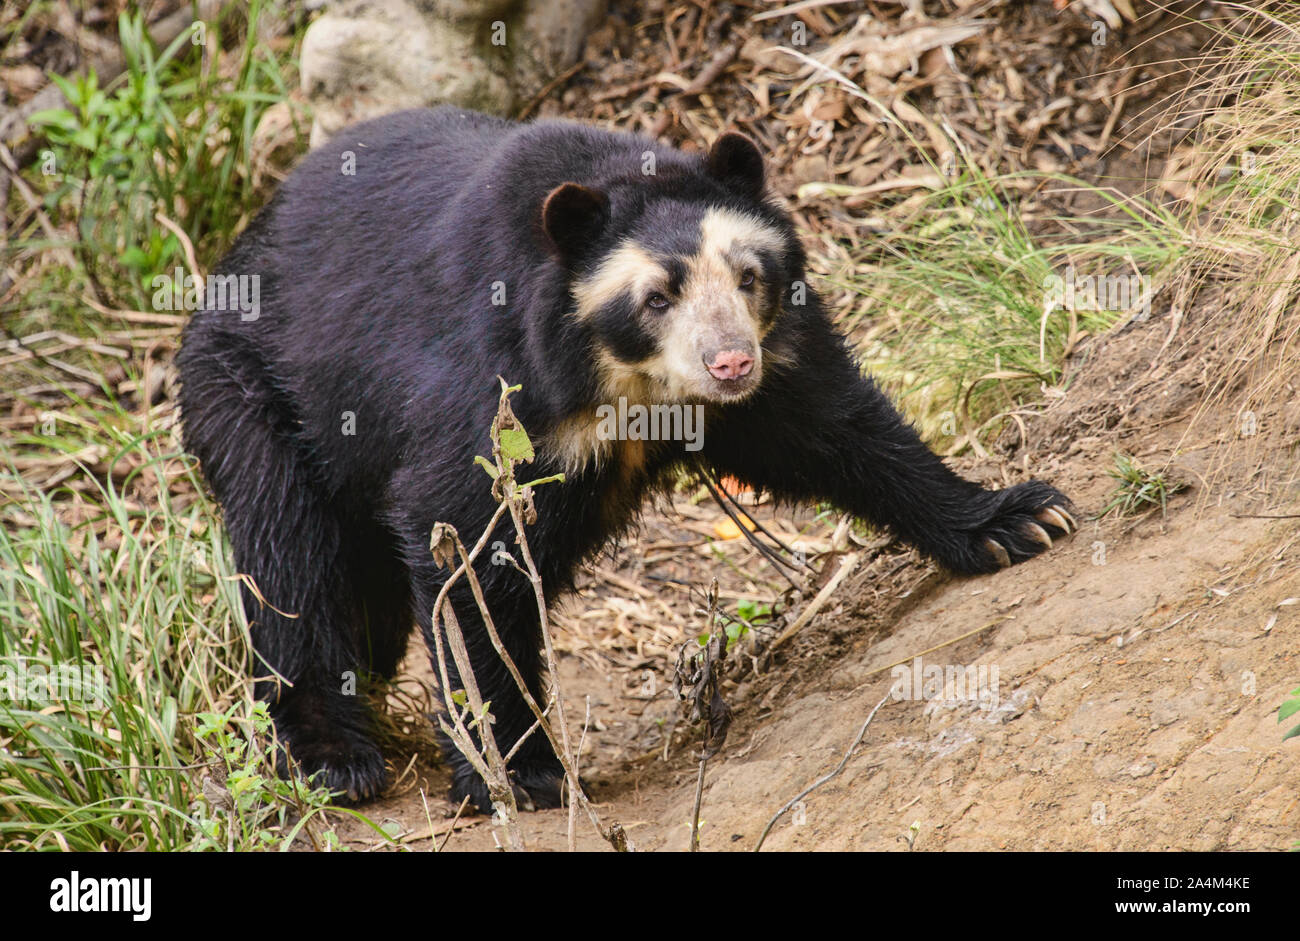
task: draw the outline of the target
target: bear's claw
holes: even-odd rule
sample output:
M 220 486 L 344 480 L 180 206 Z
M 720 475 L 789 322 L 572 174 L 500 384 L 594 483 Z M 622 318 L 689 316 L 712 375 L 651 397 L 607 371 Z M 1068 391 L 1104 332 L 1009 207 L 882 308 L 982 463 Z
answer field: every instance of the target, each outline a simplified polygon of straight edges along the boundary
M 1040 521 L 1056 527 L 1068 534 L 1078 529 L 1078 525 L 1075 519 L 1065 508 L 1058 505 L 1044 507 L 1036 516 Z
M 933 555 L 951 570 L 963 574 L 987 574 L 1025 561 L 1051 548 L 1055 542 L 1077 530 L 1077 524 L 1069 507 L 1069 499 L 1050 486 L 1038 481 L 1030 481 L 999 491 L 986 491 L 968 515 L 968 522 L 957 531 L 961 538 L 942 547 Z
M 1045 529 L 1036 523 L 1030 522 L 1025 524 L 1025 528 L 1031 537 L 1042 544 L 1046 548 L 1051 548 L 1053 544 L 1051 537 Z
M 985 540 L 985 545 L 998 561 L 1000 566 L 1004 568 L 1010 566 L 1012 562 L 1008 553 L 1004 547 L 998 542 L 990 537 Z

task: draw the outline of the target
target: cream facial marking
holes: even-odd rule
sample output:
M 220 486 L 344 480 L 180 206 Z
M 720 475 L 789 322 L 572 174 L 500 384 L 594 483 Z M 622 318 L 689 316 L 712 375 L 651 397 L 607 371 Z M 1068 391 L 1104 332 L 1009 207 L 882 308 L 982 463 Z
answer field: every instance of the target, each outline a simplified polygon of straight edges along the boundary
M 638 297 L 642 297 L 658 289 L 668 278 L 667 270 L 648 252 L 635 242 L 625 241 L 601 262 L 594 273 L 576 283 L 573 290 L 578 318 L 584 321 L 627 291 Z
M 610 459 L 615 449 L 599 436 L 598 407 L 624 401 L 631 407 L 737 402 L 754 392 L 763 378 L 763 341 L 774 321 L 765 287 L 763 258 L 786 252 L 783 234 L 760 219 L 738 211 L 713 207 L 702 213 L 695 251 L 691 255 L 664 257 L 631 239 L 624 241 L 573 287 L 577 319 L 597 325 L 621 304 L 635 320 L 624 325 L 646 339 L 650 355 L 627 362 L 597 340 L 596 365 L 601 396 L 588 413 L 575 414 L 555 431 L 551 445 L 570 470 Z
M 780 232 L 755 217 L 732 210 L 714 207 L 706 211 L 701 220 L 699 250 L 684 262 L 691 273 L 705 267 L 717 269 L 718 258 L 735 274 L 729 285 L 723 276 L 712 282 L 707 278 L 697 281 L 701 289 L 739 286 L 740 275 L 746 267 L 761 274 L 761 252 L 782 253 L 786 247 Z M 634 241 L 626 240 L 603 260 L 593 273 L 576 283 L 573 290 L 579 319 L 586 319 L 626 291 L 641 299 L 653 292 L 663 292 L 670 279 L 669 271 L 646 248 Z
M 763 250 L 779 252 L 784 250 L 785 244 L 780 232 L 755 217 L 732 210 L 716 208 L 706 211 L 701 224 L 701 249 L 712 248 L 718 252 L 727 253 L 735 245 L 752 251 Z
M 677 400 L 700 398 L 720 403 L 740 400 L 757 388 L 762 376 L 762 341 L 773 320 L 763 312 L 764 294 L 758 290 L 763 278 L 762 254 L 775 254 L 785 249 L 781 233 L 754 217 L 731 210 L 712 208 L 701 219 L 699 248 L 686 262 L 686 276 L 680 299 L 661 336 L 661 362 L 656 364 L 660 381 Z M 748 273 L 752 283 L 743 284 Z

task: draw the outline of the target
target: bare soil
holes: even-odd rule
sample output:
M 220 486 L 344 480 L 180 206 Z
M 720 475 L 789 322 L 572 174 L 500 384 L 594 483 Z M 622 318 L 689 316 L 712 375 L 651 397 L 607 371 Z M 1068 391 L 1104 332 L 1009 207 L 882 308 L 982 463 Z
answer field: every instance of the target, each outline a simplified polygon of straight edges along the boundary
M 859 549 L 872 559 L 838 589 L 832 602 L 761 670 L 725 684 L 736 718 L 725 748 L 708 766 L 702 805 L 702 850 L 751 849 L 773 813 L 839 763 L 874 706 L 886 700 L 839 776 L 814 791 L 772 828 L 764 849 L 959 850 L 1282 850 L 1300 838 L 1292 742 L 1284 744 L 1275 709 L 1298 683 L 1293 637 L 1300 614 L 1300 501 L 1295 455 L 1300 439 L 1300 409 L 1294 399 L 1256 417 L 1256 436 L 1241 438 L 1236 415 L 1201 414 L 1196 423 L 1197 380 L 1216 355 L 1204 332 L 1164 315 L 1084 344 L 1067 392 L 1027 423 L 1028 443 L 1004 442 L 1008 454 L 982 462 L 958 462 L 966 473 L 995 482 L 1020 479 L 1026 466 L 1071 493 L 1081 513 L 1082 530 L 1038 559 L 986 578 L 952 579 L 897 545 Z M 687 849 L 701 733 L 682 724 L 668 688 L 673 646 L 705 630 L 684 587 L 720 577 L 724 593 L 772 599 L 776 579 L 742 539 L 710 540 L 737 568 L 696 542 L 724 517 L 715 505 L 678 499 L 649 513 L 645 525 L 561 609 L 561 672 L 576 741 L 590 704 L 582 771 L 605 819 L 621 821 L 640 850 Z M 445 776 L 424 748 L 391 797 L 365 808 L 371 818 L 397 824 L 413 849 L 431 849 L 430 828 L 448 850 L 492 850 L 500 836 L 489 818 L 462 818 L 450 835 Z M 1189 484 L 1162 512 L 1097 518 L 1116 484 L 1107 474 L 1120 450 Z M 984 667 L 989 698 L 892 699 L 893 664 L 911 664 L 919 654 L 924 665 Z M 524 833 L 530 849 L 566 847 L 567 811 L 524 814 Z M 826 544 L 833 521 L 764 506 L 755 515 L 786 535 L 804 525 L 808 545 Z M 581 818 L 577 845 L 593 850 L 605 846 Z M 407 663 L 427 681 L 424 650 L 413 649 Z M 348 831 L 357 848 L 377 843 L 361 831 Z M 684 548 L 663 552 L 673 533 Z

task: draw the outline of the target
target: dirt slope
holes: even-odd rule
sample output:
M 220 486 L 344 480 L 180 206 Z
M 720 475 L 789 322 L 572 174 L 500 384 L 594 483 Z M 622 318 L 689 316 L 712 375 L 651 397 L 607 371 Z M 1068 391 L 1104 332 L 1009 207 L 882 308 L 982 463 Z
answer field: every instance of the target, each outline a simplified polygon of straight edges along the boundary
M 829 606 L 761 673 L 726 684 L 737 718 L 724 752 L 709 765 L 702 807 L 705 850 L 751 849 L 772 813 L 839 762 L 873 707 L 890 695 L 895 663 L 931 665 L 982 668 L 983 703 L 961 687 L 928 698 L 887 699 L 839 776 L 817 789 L 773 827 L 764 849 L 969 850 L 1018 849 L 1285 849 L 1300 837 L 1293 772 L 1297 742 L 1282 742 L 1275 709 L 1298 682 L 1294 638 L 1300 611 L 1300 491 L 1293 461 L 1300 423 L 1294 399 L 1257 416 L 1258 439 L 1236 440 L 1235 415 L 1205 414 L 1189 425 L 1214 347 L 1206 330 L 1164 318 L 1131 326 L 1083 347 L 1069 390 L 1028 425 L 1028 441 L 1005 444 L 1002 457 L 962 467 L 992 480 L 1018 478 L 1026 465 L 1072 494 L 1086 521 L 1078 534 L 1041 558 L 983 579 L 950 579 L 897 547 L 844 583 Z M 565 609 L 561 676 L 579 736 L 585 700 L 592 705 L 583 768 L 604 816 L 624 823 L 640 849 L 685 849 L 694 792 L 698 733 L 678 724 L 665 677 L 672 646 L 701 629 L 681 588 L 720 575 L 733 596 L 757 597 L 778 587 L 738 575 L 763 568 L 753 561 L 727 566 L 716 542 L 700 539 L 721 512 L 680 501 L 652 512 L 644 528 Z M 429 824 L 441 843 L 446 834 L 445 776 L 421 753 L 388 798 L 365 809 L 401 830 L 412 849 L 430 849 Z M 1090 519 L 1106 505 L 1115 482 L 1106 473 L 1119 449 L 1192 484 L 1160 516 Z M 523 826 L 530 849 L 564 848 L 567 813 L 528 813 Z M 464 819 L 445 845 L 453 851 L 495 847 L 491 821 Z M 769 508 L 768 525 L 802 526 L 809 545 L 824 539 L 830 524 Z M 579 820 L 579 846 L 604 846 Z M 425 676 L 422 651 L 412 650 L 411 669 Z M 346 830 L 359 848 L 374 843 L 360 831 Z M 656 558 L 672 566 L 673 577 L 657 576 Z
M 1083 533 L 1051 558 L 983 580 L 951 584 L 902 619 L 890 637 L 844 662 L 823 685 L 785 704 L 746 757 L 719 769 L 704 800 L 707 848 L 722 848 L 736 832 L 748 848 L 764 822 L 754 810 L 776 807 L 836 763 L 870 708 L 890 691 L 889 674 L 867 674 L 1001 616 L 1008 619 L 982 636 L 938 652 L 930 661 L 998 667 L 997 706 L 951 701 L 887 703 L 842 775 L 806 799 L 803 817 L 775 829 L 766 846 L 776 849 L 901 849 L 913 821 L 920 825 L 915 847 L 922 849 L 1232 849 L 1285 847 L 1297 834 L 1285 815 L 1294 802 L 1293 757 L 1285 752 L 1272 710 L 1296 680 L 1285 627 L 1264 631 L 1270 613 L 1287 589 L 1279 579 L 1232 578 L 1232 572 L 1285 541 L 1267 521 L 1235 521 L 1222 514 L 1207 520 L 1215 535 L 1188 521 L 1110 544 L 1105 565 L 1094 565 L 1092 543 L 1115 538 L 1104 526 Z M 672 801 L 660 825 L 685 818 L 689 807 L 685 793 Z M 654 845 L 682 845 L 671 834 Z M 1205 597 L 1212 587 L 1230 594 Z

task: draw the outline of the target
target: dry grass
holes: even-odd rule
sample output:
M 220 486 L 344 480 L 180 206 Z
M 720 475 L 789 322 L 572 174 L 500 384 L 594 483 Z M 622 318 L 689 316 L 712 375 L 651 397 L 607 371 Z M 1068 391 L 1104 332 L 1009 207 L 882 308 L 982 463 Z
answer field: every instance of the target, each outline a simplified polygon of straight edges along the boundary
M 1294 458 L 1300 438 L 1297 378 L 1300 374 L 1300 13 L 1290 5 L 1225 4 L 1237 15 L 1221 25 L 1221 58 L 1213 76 L 1208 99 L 1195 134 L 1169 156 L 1159 183 L 1178 200 L 1188 220 L 1190 249 L 1175 280 L 1176 302 L 1184 311 L 1193 305 L 1214 305 L 1187 341 L 1212 348 L 1215 365 L 1198 410 L 1188 429 L 1189 439 L 1215 432 L 1225 446 L 1217 449 L 1207 481 L 1219 480 L 1231 464 L 1256 465 L 1264 452 L 1284 448 Z

